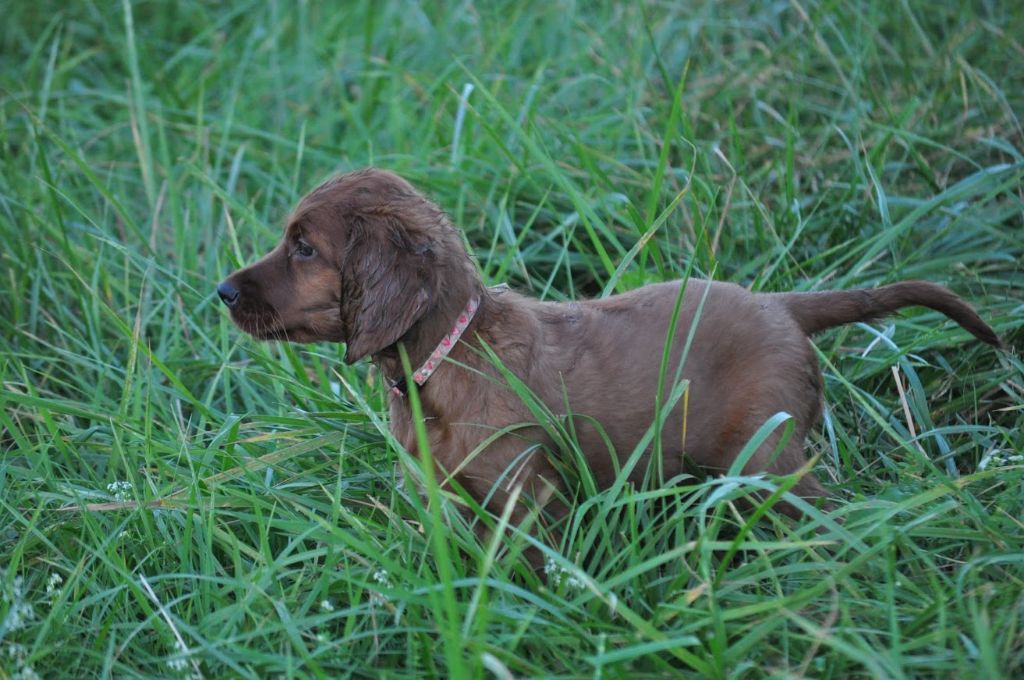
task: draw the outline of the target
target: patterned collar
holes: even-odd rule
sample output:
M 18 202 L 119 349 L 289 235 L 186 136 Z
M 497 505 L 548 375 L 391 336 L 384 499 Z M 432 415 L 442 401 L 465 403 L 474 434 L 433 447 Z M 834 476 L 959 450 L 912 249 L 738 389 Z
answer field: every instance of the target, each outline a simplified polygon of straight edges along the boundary
M 479 298 L 472 297 L 457 318 L 454 327 L 440 342 L 434 349 L 427 360 L 413 373 L 413 379 L 418 386 L 422 386 L 437 369 L 459 340 L 474 317 L 479 307 Z M 407 379 L 403 376 L 391 384 L 390 388 L 393 394 L 399 397 L 405 397 L 407 392 Z

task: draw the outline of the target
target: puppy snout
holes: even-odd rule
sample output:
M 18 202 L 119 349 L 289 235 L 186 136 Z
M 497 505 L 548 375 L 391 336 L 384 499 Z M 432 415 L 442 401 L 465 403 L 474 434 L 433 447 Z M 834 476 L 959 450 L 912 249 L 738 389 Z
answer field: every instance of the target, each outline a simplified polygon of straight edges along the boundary
M 232 284 L 228 279 L 220 283 L 217 287 L 217 292 L 221 300 L 227 307 L 232 308 L 238 304 L 240 297 L 240 292 L 236 286 Z

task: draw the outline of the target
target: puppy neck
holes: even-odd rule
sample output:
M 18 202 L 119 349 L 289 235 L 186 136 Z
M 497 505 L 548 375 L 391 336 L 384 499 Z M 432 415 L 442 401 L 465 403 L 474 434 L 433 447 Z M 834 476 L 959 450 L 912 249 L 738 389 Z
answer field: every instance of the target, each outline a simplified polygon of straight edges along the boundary
M 399 383 L 404 393 L 405 386 L 400 347 L 405 349 L 411 371 L 415 372 L 427 362 L 443 340 L 451 333 L 459 317 L 465 313 L 468 303 L 476 301 L 474 314 L 457 339 L 448 356 L 452 358 L 463 353 L 463 337 L 470 338 L 478 327 L 491 298 L 488 292 L 481 283 L 462 293 L 445 295 L 427 310 L 396 343 L 376 354 L 373 358 L 389 386 Z

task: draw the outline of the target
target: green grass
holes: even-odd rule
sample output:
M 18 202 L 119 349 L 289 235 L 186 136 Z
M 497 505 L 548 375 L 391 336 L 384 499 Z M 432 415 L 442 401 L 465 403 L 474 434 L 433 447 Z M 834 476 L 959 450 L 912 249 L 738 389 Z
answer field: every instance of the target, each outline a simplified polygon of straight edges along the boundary
M 1024 669 L 1024 460 L 1024 369 L 1017 352 L 996 353 L 936 314 L 915 311 L 881 323 L 839 330 L 818 339 L 828 407 L 808 446 L 840 504 L 821 533 L 773 515 L 748 525 L 730 502 L 758 486 L 784 487 L 793 480 L 689 477 L 668 488 L 618 486 L 580 495 L 561 551 L 546 548 L 554 573 L 536 576 L 519 555 L 530 539 L 517 535 L 480 542 L 449 503 L 425 505 L 399 481 L 417 466 L 388 436 L 382 387 L 363 366 L 343 367 L 341 347 L 258 345 L 232 327 L 212 292 L 221 276 L 271 247 L 295 199 L 332 172 L 376 163 L 404 174 L 446 208 L 476 251 L 484 277 L 550 299 L 595 296 L 680 276 L 686 271 L 768 290 L 841 288 L 920 277 L 953 286 L 1018 349 L 1024 339 L 1024 6 L 1017 2 L 963 3 L 869 2 L 429 3 L 77 3 L 13 0 L 0 27 L 0 402 L 0 677 L 424 677 L 1020 677 Z

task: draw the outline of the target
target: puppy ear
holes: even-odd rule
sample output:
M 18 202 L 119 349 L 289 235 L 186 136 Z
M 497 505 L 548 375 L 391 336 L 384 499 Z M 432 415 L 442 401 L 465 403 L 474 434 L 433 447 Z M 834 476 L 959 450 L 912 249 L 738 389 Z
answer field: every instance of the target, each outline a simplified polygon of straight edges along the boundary
M 387 225 L 358 229 L 341 268 L 342 285 L 340 314 L 347 346 L 344 363 L 351 364 L 367 355 L 376 353 L 398 341 L 425 312 L 434 296 L 433 286 L 430 281 L 429 248 L 412 244 L 401 225 L 389 220 Z

